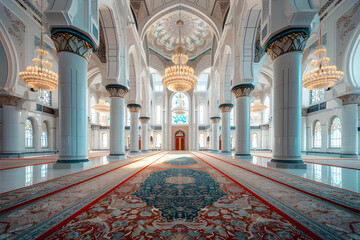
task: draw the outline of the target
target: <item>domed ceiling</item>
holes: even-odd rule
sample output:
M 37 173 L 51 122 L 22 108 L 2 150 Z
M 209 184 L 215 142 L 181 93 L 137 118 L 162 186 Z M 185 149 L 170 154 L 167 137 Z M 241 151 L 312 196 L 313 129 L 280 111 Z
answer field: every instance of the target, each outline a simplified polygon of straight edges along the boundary
M 168 60 L 172 58 L 179 41 L 179 30 L 176 23 L 179 19 L 179 11 L 177 10 L 164 16 L 153 23 L 147 32 L 148 44 L 150 49 Z M 191 60 L 206 52 L 211 48 L 213 35 L 208 24 L 199 17 L 185 11 L 181 11 L 181 18 L 184 22 L 184 26 L 182 29 L 182 41 L 184 45 L 185 52 Z

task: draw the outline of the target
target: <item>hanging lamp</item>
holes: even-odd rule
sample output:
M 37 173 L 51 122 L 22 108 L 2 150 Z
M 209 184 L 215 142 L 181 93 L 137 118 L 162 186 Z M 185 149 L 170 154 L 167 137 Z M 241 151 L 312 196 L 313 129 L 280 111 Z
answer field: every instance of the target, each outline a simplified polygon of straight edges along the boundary
M 106 101 L 103 99 L 99 99 L 99 103 L 91 107 L 93 109 L 99 112 L 100 113 L 109 113 L 110 111 L 110 106 L 108 105 L 106 105 Z
M 255 99 L 254 101 L 254 105 L 250 107 L 252 113 L 253 112 L 261 112 L 267 109 L 267 106 L 263 104 L 262 104 L 260 99 Z

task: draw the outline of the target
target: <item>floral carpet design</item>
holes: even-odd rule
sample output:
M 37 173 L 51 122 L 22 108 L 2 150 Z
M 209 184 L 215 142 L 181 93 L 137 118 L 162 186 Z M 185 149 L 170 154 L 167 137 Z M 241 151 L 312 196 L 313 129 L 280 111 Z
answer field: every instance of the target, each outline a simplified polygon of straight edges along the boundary
M 169 155 L 161 161 L 155 163 L 111 192 L 54 232 L 46 239 L 183 239 L 312 239 L 308 235 L 300 230 L 296 225 L 273 208 L 224 175 L 209 166 L 190 157 L 177 159 L 174 155 Z

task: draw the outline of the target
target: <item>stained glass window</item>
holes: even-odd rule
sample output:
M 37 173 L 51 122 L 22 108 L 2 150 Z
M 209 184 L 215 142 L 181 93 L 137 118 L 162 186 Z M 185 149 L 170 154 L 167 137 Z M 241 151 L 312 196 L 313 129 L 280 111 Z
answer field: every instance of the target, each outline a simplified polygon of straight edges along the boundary
M 333 148 L 340 148 L 341 146 L 341 123 L 339 117 L 335 117 L 332 122 L 331 124 L 330 133 L 330 146 Z
M 172 102 L 172 109 L 179 106 L 179 101 L 178 101 L 180 94 L 181 94 L 182 98 L 183 101 L 182 101 L 184 109 L 186 110 L 186 113 L 184 114 L 175 114 L 173 111 L 172 116 L 173 118 L 172 123 L 175 124 L 188 124 L 188 117 L 189 101 L 188 97 L 185 94 L 180 93 L 176 93 L 173 97 Z
M 314 89 L 316 90 L 311 90 L 311 104 L 319 102 L 324 101 L 325 97 L 325 90 L 323 89 Z
M 48 105 L 50 106 L 51 104 L 51 92 L 49 91 L 41 90 L 36 93 L 37 99 L 37 101 L 41 103 L 41 104 Z
M 42 122 L 42 126 L 41 139 L 41 147 L 48 147 L 48 133 L 47 124 L 44 122 Z
M 25 125 L 25 147 L 33 147 L 33 129 L 31 120 L 28 118 L 27 120 L 26 118 Z
M 234 109 L 233 107 L 230 113 L 230 126 L 235 126 L 235 118 L 234 113 Z
M 321 148 L 321 140 L 322 142 L 321 135 L 321 125 L 319 121 L 317 121 L 314 126 L 313 144 L 313 147 L 316 148 Z

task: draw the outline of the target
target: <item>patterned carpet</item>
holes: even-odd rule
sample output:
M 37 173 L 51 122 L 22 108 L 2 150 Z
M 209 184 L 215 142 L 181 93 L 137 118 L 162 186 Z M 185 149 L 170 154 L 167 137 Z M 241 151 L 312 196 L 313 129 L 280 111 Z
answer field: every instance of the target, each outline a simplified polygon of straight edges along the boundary
M 180 154 L 160 152 L 125 159 L 100 167 L 0 195 L 0 239 L 179 239 L 360 239 L 360 218 L 357 212 L 360 195 L 306 181 L 302 179 L 233 159 L 211 154 L 184 152 Z M 328 201 L 315 196 L 313 191 L 318 191 L 318 195 L 324 198 L 329 197 Z M 338 205 L 327 202 L 333 201 Z M 350 206 L 354 211 L 349 210 Z

